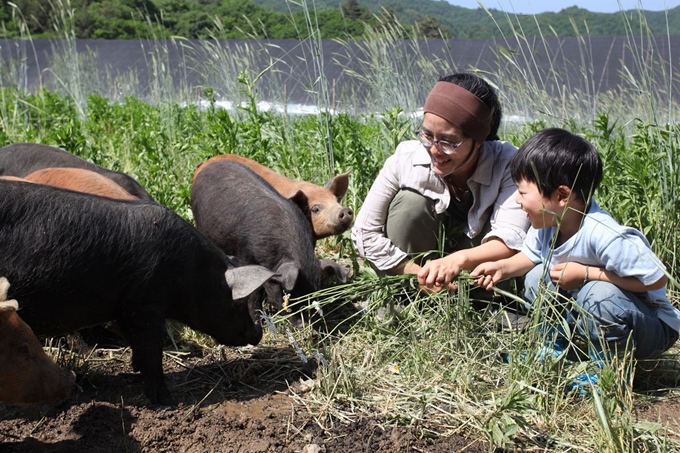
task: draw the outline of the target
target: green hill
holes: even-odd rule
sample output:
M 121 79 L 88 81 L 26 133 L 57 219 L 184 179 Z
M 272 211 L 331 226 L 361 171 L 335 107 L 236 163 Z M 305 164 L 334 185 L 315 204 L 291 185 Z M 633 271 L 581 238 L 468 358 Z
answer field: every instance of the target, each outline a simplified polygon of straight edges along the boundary
M 586 34 L 597 36 L 619 36 L 627 34 L 627 30 L 640 30 L 640 24 L 646 24 L 652 34 L 680 35 L 680 6 L 661 12 L 631 10 L 623 12 L 609 13 L 597 13 L 576 7 L 570 7 L 556 13 L 543 13 L 535 15 L 514 15 L 495 9 L 484 10 L 480 8 L 472 9 L 456 6 L 442 0 L 420 0 L 416 2 L 409 0 L 357 0 L 358 4 L 374 14 L 379 14 L 385 9 L 392 11 L 401 24 L 412 25 L 432 17 L 446 27 L 451 38 L 486 38 L 503 35 L 507 36 L 513 28 L 522 29 L 527 36 L 534 36 L 538 33 L 537 21 L 544 33 L 548 33 L 552 29 L 555 35 L 564 37 Z M 289 11 L 288 2 L 280 0 L 252 0 L 258 5 L 264 8 L 284 13 Z M 315 0 L 316 9 L 340 9 L 341 5 L 349 3 L 348 0 Z M 292 12 L 302 8 L 295 8 L 291 7 Z
M 305 37 L 318 30 L 321 38 L 359 39 L 365 36 L 366 29 L 378 29 L 388 24 L 400 24 L 404 34 L 411 35 L 414 30 L 418 36 L 426 38 L 438 37 L 463 39 L 511 36 L 518 30 L 526 36 L 538 35 L 567 37 L 576 35 L 611 36 L 625 35 L 631 30 L 641 33 L 680 35 L 680 6 L 661 12 L 633 10 L 608 14 L 595 13 L 576 7 L 567 8 L 557 13 L 543 13 L 536 15 L 512 15 L 502 11 L 464 8 L 437 0 L 419 0 L 416 7 L 412 0 L 314 0 L 315 11 L 306 11 L 296 2 L 281 0 L 74 0 L 59 2 L 46 2 L 42 0 L 3 0 L 0 4 L 0 22 L 4 27 L 4 35 L 10 37 L 24 36 L 49 37 L 72 27 L 77 38 L 123 39 L 177 36 L 189 38 L 263 38 L 280 39 Z M 54 4 L 70 4 L 70 11 L 52 9 Z

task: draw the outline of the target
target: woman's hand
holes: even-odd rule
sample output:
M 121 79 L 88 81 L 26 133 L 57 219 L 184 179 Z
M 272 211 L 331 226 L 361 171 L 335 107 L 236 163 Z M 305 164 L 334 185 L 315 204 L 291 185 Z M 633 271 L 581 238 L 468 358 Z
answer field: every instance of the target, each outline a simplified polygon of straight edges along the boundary
M 445 257 L 427 262 L 420 270 L 417 275 L 421 289 L 427 288 L 433 292 L 437 292 L 446 287 L 450 290 L 457 291 L 457 285 L 454 281 L 459 274 L 463 269 L 460 264 L 461 260 L 457 253 L 454 253 Z
M 438 293 L 444 290 L 449 290 L 447 291 L 457 293 L 458 287 L 456 282 L 452 282 L 447 285 L 435 285 L 431 287 L 428 287 L 424 285 L 419 285 L 420 291 L 424 293 L 429 295 L 433 294 Z
M 393 275 L 398 275 L 415 274 L 417 275 L 422 268 L 417 264 L 412 261 L 406 260 L 388 272 Z M 433 285 L 429 287 L 423 284 L 419 284 L 419 289 L 427 294 L 432 294 L 436 293 L 440 291 L 446 287 L 446 285 Z M 455 282 L 449 284 L 448 287 L 449 291 L 457 291 L 457 285 Z

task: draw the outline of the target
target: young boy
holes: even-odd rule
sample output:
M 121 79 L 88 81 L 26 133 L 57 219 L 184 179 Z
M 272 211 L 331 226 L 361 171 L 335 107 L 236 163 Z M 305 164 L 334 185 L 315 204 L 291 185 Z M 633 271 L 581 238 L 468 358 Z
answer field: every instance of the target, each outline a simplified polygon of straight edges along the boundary
M 528 215 L 531 226 L 521 251 L 512 257 L 495 262 L 482 263 L 470 273 L 481 287 L 490 289 L 503 279 L 525 275 L 525 297 L 531 305 L 541 289 L 543 295 L 548 290 L 566 297 L 571 302 L 564 314 L 577 333 L 594 346 L 597 357 L 602 357 L 602 351 L 621 351 L 633 345 L 636 359 L 655 358 L 675 344 L 680 326 L 680 311 L 672 306 L 666 295 L 665 287 L 667 280 L 664 266 L 651 250 L 647 239 L 638 230 L 620 225 L 597 205 L 592 196 L 602 179 L 602 163 L 596 148 L 584 139 L 564 130 L 555 128 L 541 131 L 530 138 L 511 159 L 511 175 L 518 188 L 517 202 Z

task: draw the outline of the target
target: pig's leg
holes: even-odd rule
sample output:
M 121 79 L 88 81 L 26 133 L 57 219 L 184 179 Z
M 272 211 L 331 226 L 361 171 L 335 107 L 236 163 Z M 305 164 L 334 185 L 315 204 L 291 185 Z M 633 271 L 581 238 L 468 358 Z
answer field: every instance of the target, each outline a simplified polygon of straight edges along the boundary
M 157 313 L 141 310 L 135 312 L 133 316 L 126 316 L 119 319 L 118 323 L 126 339 L 130 344 L 132 351 L 132 362 L 133 370 L 140 372 L 143 376 L 145 393 L 153 404 L 168 404 L 172 402 L 171 395 L 165 384 L 162 363 L 162 351 L 165 321 L 164 317 Z

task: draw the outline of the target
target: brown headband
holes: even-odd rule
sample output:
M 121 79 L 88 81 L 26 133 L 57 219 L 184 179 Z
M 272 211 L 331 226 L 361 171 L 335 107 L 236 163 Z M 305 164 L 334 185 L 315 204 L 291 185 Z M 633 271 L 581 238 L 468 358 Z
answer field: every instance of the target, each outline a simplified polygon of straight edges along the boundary
M 490 131 L 491 111 L 487 105 L 471 92 L 453 83 L 442 81 L 436 83 L 427 98 L 424 107 L 424 113 L 432 113 L 441 117 L 462 130 L 479 144 L 485 141 Z

